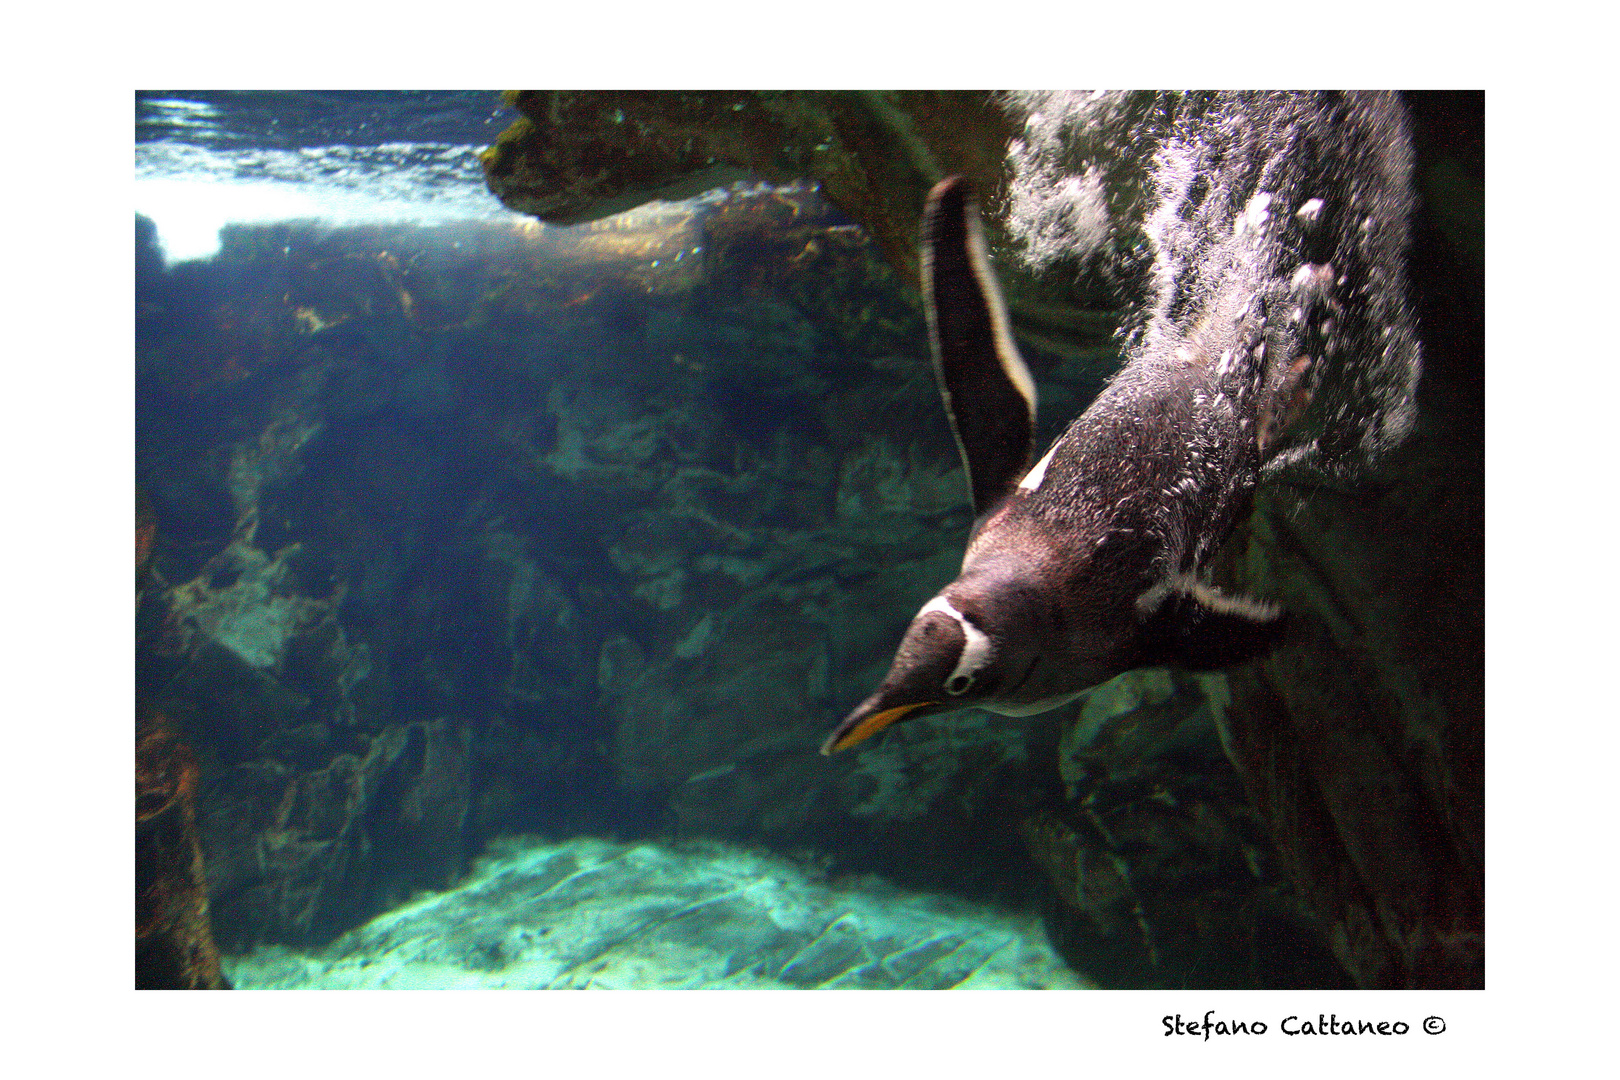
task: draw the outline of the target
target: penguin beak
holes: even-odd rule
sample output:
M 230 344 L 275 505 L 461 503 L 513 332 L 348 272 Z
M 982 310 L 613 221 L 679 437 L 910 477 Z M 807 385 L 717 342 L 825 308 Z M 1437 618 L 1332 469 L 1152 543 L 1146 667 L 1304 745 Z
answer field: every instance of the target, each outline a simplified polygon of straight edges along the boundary
M 822 746 L 820 752 L 825 756 L 842 750 L 861 742 L 919 709 L 941 703 L 934 701 L 916 701 L 883 708 L 878 695 L 874 695 L 856 709 L 834 729 Z
M 910 716 L 952 707 L 937 695 L 949 674 L 959 662 L 967 641 L 960 616 L 938 597 L 923 608 L 907 628 L 884 682 L 837 726 L 822 745 L 821 754 L 828 755 L 848 748 Z

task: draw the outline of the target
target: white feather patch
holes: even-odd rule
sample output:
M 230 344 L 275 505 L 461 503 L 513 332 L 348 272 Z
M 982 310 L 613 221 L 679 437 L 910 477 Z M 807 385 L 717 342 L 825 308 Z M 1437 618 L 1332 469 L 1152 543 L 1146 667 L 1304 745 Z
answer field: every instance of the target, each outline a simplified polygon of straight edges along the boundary
M 978 212 L 970 211 L 967 216 L 967 249 L 969 264 L 989 307 L 998 358 L 1002 369 L 1027 403 L 1030 414 L 1034 415 L 1037 405 L 1037 393 L 1034 381 L 1016 346 L 1005 305 L 996 276 L 990 262 Z
M 1056 446 L 1055 444 L 1026 475 L 1018 485 L 1020 490 L 1036 491 L 1044 481 L 1045 474 L 1055 452 Z
M 958 662 L 947 682 L 963 675 L 972 677 L 989 662 L 993 654 L 993 646 L 990 637 L 972 623 L 941 594 L 933 598 L 919 610 L 917 618 L 933 610 L 953 617 L 959 624 L 965 637 L 965 644 Z
M 1087 691 L 1078 691 L 1058 695 L 1032 702 L 1018 703 L 979 703 L 978 707 L 1002 715 L 1020 717 L 1033 715 L 1051 710 L 1073 701 L 1081 696 Z
M 1176 574 L 1170 576 L 1142 594 L 1136 601 L 1137 610 L 1143 618 L 1152 614 L 1172 592 L 1191 595 L 1203 606 L 1213 611 L 1242 617 L 1258 623 L 1270 622 L 1279 616 L 1280 608 L 1275 604 L 1240 595 L 1226 595 L 1190 575 Z

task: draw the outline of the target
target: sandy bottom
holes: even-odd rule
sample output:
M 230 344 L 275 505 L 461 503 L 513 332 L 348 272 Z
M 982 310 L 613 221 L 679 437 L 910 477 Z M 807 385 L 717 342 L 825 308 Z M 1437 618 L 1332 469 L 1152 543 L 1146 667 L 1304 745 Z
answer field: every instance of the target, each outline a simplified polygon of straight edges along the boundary
M 454 889 L 421 897 L 312 952 L 267 946 L 225 961 L 228 976 L 239 989 L 824 989 L 1088 989 L 1051 949 L 1037 921 L 980 908 L 955 898 L 902 891 L 870 878 L 834 884 L 782 857 L 713 843 L 667 846 L 578 839 L 559 844 L 510 845 L 486 858 Z

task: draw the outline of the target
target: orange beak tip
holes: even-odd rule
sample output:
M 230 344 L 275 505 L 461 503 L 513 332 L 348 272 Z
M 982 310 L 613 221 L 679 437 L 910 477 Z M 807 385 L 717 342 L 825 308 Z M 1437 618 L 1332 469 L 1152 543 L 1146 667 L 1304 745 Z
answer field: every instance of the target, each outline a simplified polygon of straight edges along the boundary
M 915 710 L 937 702 L 923 701 L 895 706 L 862 718 L 853 723 L 847 720 L 836 728 L 821 748 L 822 755 L 828 756 L 865 740 L 885 728 L 899 721 Z

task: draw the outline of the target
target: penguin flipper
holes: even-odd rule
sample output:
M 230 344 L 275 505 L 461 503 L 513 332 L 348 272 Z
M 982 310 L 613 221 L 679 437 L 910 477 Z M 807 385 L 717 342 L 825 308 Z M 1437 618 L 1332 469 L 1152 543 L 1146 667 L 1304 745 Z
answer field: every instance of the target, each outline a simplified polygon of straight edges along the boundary
M 1285 628 L 1286 614 L 1275 605 L 1241 596 L 1225 595 L 1191 577 L 1182 577 L 1164 583 L 1137 602 L 1140 608 L 1148 608 L 1141 631 L 1146 653 L 1142 666 L 1163 664 L 1194 671 L 1206 671 L 1227 667 L 1262 655 L 1278 643 Z
M 936 184 L 928 198 L 921 227 L 921 269 L 924 301 L 936 371 L 945 406 L 962 455 L 975 514 L 981 518 L 1003 500 L 1029 469 L 1033 457 L 1036 390 L 1032 376 L 1018 352 L 984 240 L 976 201 L 966 179 L 955 175 Z

